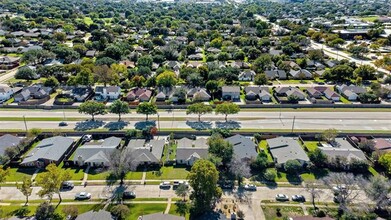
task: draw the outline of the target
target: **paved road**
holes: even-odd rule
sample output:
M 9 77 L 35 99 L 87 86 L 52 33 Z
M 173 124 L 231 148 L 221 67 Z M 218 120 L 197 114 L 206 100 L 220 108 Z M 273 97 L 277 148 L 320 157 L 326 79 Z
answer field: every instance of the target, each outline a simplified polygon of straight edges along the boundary
M 3 84 L 7 82 L 9 79 L 13 78 L 16 73 L 18 69 L 19 68 L 14 68 L 16 69 L 11 70 L 4 74 L 0 76 L 0 83 L 4 83 Z
M 27 128 L 60 129 L 68 129 L 85 130 L 103 128 L 107 128 L 113 130 L 139 128 L 143 128 L 147 125 L 153 125 L 165 129 L 181 129 L 185 128 L 204 129 L 208 129 L 217 127 L 222 128 L 253 129 L 291 129 L 294 122 L 294 130 L 306 129 L 323 130 L 329 128 L 334 128 L 340 130 L 391 130 L 391 112 L 281 112 L 281 117 L 279 112 L 251 112 L 243 111 L 228 118 L 233 121 L 225 122 L 222 115 L 209 114 L 202 117 L 203 122 L 197 122 L 197 115 L 186 115 L 184 111 L 177 110 L 173 112 L 160 112 L 160 122 L 158 122 L 156 116 L 151 116 L 150 121 L 146 124 L 144 115 L 134 114 L 123 116 L 124 122 L 116 122 L 117 116 L 110 114 L 96 117 L 102 121 L 93 122 L 89 121 L 68 121 L 68 126 L 64 127 L 58 127 L 58 121 L 26 121 Z M 63 118 L 63 112 L 47 111 L 0 111 L 0 117 L 22 117 L 27 114 L 27 118 L 42 117 L 48 117 Z M 25 129 L 25 125 L 23 121 L 0 121 L 0 128 L 17 129 Z M 77 112 L 66 112 L 66 117 L 82 118 L 88 119 L 89 116 L 80 114 Z

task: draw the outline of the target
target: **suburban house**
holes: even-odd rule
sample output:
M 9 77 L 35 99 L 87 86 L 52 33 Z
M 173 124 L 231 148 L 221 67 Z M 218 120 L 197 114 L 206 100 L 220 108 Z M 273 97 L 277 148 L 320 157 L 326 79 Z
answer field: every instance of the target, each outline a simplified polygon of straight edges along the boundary
M 383 153 L 387 152 L 391 152 L 391 141 L 390 139 L 376 138 L 373 140 L 375 143 L 375 145 L 372 150 L 376 151 L 377 152 Z
M 141 216 L 139 219 L 140 220 L 185 220 L 185 217 L 181 216 L 178 216 L 169 214 L 157 213 L 153 213 L 155 214 L 150 214 Z
M 257 99 L 264 102 L 268 102 L 272 99 L 272 95 L 269 93 L 269 89 L 268 87 L 256 86 L 248 86 L 244 88 L 246 96 L 245 94 L 245 96 L 246 100 L 253 101 L 254 101 Z
M 191 166 L 195 163 L 194 162 L 200 159 L 206 159 L 208 155 L 208 148 L 207 139 L 203 138 L 196 139 L 195 141 L 191 140 L 187 138 L 183 138 L 177 141 L 176 162 L 178 164 L 183 164 Z
M 270 80 L 278 79 L 283 80 L 285 80 L 287 77 L 287 75 L 285 71 L 284 70 L 280 70 L 276 69 L 277 70 L 269 70 L 265 71 L 266 77 Z
M 239 77 L 238 77 L 240 81 L 253 81 L 255 77 L 256 73 L 252 70 L 246 70 L 242 71 L 239 75 Z
M 82 166 L 87 165 L 92 167 L 101 166 L 109 166 L 110 162 L 110 157 L 113 152 L 117 150 L 121 143 L 121 138 L 114 137 L 110 137 L 103 140 L 97 141 L 87 142 L 82 146 L 76 149 L 73 159 L 75 165 Z
M 287 93 L 285 93 L 287 97 L 292 96 L 296 97 L 300 100 L 304 100 L 306 96 L 302 91 L 296 88 L 292 88 L 289 90 L 285 92 Z
M 95 57 L 97 55 L 97 51 L 95 50 L 90 50 L 86 51 L 86 52 L 85 56 L 91 58 Z
M 134 62 L 129 60 L 124 60 L 120 61 L 120 64 L 125 65 L 128 69 L 131 68 L 135 68 L 136 67 Z
M 356 148 L 355 148 L 344 138 L 336 138 L 334 142 L 332 143 L 318 148 L 329 158 L 333 158 L 340 157 L 345 158 L 349 161 L 354 158 L 358 160 L 366 161 L 367 160 L 364 153 L 360 150 Z
M 222 95 L 223 99 L 228 100 L 236 101 L 240 100 L 240 87 L 238 86 L 223 86 L 222 89 Z
M 0 69 L 3 70 L 7 70 L 12 69 L 18 66 L 19 66 L 20 58 L 20 57 L 1 56 L 0 57 Z
M 350 101 L 356 101 L 359 95 L 367 92 L 365 88 L 360 86 L 352 85 L 337 85 L 336 88 L 338 92 L 344 96 Z
M 17 137 L 13 135 L 7 134 L 6 134 L 0 137 L 0 156 L 4 156 L 4 154 L 7 148 L 19 148 L 19 144 L 22 142 L 23 138 Z
M 97 100 L 115 100 L 119 98 L 121 92 L 121 88 L 118 86 L 110 86 L 106 87 L 102 86 L 96 86 L 95 91 L 95 96 Z
M 96 219 L 103 220 L 113 220 L 113 217 L 110 212 L 104 210 L 94 211 L 96 210 L 91 210 L 89 211 L 78 215 L 75 220 L 98 220 Z
M 142 165 L 158 164 L 160 163 L 164 148 L 165 144 L 165 140 L 150 140 L 150 141 L 146 143 L 144 139 L 132 139 L 134 140 L 130 140 L 126 148 L 127 153 L 130 155 L 132 163 L 135 167 Z
M 192 88 L 187 91 L 187 98 L 192 99 L 194 101 L 209 101 L 211 99 L 211 95 L 205 90 L 207 89 L 201 88 Z
M 133 101 L 137 100 L 141 102 L 148 102 L 150 99 L 152 95 L 152 91 L 148 89 L 142 88 L 135 88 L 128 92 L 125 98 L 126 101 Z
M 12 96 L 14 93 L 13 89 L 11 88 L 7 85 L 0 85 L 0 102 L 3 101 L 9 100 Z
M 236 158 L 242 161 L 249 161 L 254 158 L 256 158 L 258 154 L 256 144 L 249 138 L 238 134 L 236 135 L 235 135 L 225 139 L 227 141 L 231 144 L 233 145 L 234 154 Z
M 319 91 L 312 87 L 310 87 L 306 89 L 307 95 L 308 93 L 309 98 L 317 98 L 317 99 L 322 97 L 323 94 Z
M 89 87 L 77 87 L 73 88 L 70 95 L 73 97 L 74 101 L 80 102 L 84 102 L 92 93 L 92 89 Z
M 57 166 L 61 162 L 66 153 L 70 150 L 74 142 L 74 139 L 66 137 L 60 136 L 56 136 L 44 139 L 32 150 L 28 154 L 19 165 L 24 166 L 30 166 L 43 167 L 51 163 L 55 163 Z
M 325 90 L 324 91 L 323 93 L 327 99 L 334 101 L 340 101 L 340 95 L 338 94 L 334 91 L 329 88 Z
M 289 73 L 293 79 L 312 79 L 313 77 L 311 73 L 310 71 L 309 73 L 309 71 L 305 69 L 295 70 L 291 69 Z
M 49 97 L 52 92 L 52 88 L 48 87 L 34 86 L 29 86 L 31 87 L 26 87 L 19 93 L 14 96 L 14 101 L 17 102 L 26 101 L 30 99 L 30 98 L 37 99 L 41 99 Z
M 271 154 L 274 160 L 274 162 L 278 165 L 283 165 L 289 160 L 297 160 L 303 165 L 307 164 L 310 161 L 307 155 L 303 149 L 295 139 L 286 137 L 276 137 L 278 138 L 268 139 L 267 141 L 268 147 Z

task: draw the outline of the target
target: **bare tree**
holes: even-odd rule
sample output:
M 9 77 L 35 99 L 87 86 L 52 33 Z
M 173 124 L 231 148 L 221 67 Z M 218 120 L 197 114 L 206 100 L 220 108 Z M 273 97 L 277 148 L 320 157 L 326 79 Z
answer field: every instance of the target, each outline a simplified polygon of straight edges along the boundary
M 391 182 L 386 178 L 380 175 L 370 177 L 369 181 L 366 181 L 364 187 L 364 191 L 368 198 L 369 198 L 374 201 L 376 205 L 375 209 L 382 209 L 388 207 L 386 206 L 390 206 L 388 198 L 388 192 L 390 192 L 391 188 Z
M 230 172 L 235 175 L 238 180 L 239 187 L 241 184 L 241 182 L 243 177 L 247 178 L 251 176 L 251 172 L 250 167 L 247 162 L 242 161 L 239 159 L 235 157 L 233 157 L 228 165 L 229 167 Z
M 308 181 L 310 182 L 306 182 L 306 188 L 305 186 L 306 191 L 310 194 L 312 203 L 315 211 L 316 210 L 317 210 L 316 204 L 315 203 L 315 199 L 320 197 L 320 193 L 321 195 L 323 192 L 321 188 L 319 188 L 319 183 L 315 181 Z
M 331 190 L 336 194 L 334 198 L 339 205 L 339 209 L 345 211 L 349 211 L 348 207 L 351 203 L 357 199 L 360 193 L 358 187 L 362 182 L 362 176 L 356 177 L 350 173 L 346 173 L 340 172 L 342 173 L 332 173 L 322 179 L 324 184 Z
M 128 172 L 136 169 L 138 165 L 135 161 L 133 156 L 130 151 L 126 149 L 122 150 L 117 149 L 110 156 L 110 161 L 109 168 L 112 174 L 116 177 L 120 179 L 120 185 L 123 185 L 125 177 Z

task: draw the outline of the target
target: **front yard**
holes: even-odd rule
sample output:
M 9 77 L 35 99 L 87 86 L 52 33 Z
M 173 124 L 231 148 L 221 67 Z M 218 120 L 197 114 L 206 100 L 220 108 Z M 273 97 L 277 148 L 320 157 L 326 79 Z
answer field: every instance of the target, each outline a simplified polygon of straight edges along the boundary
M 304 213 L 301 207 L 287 207 L 281 206 L 283 207 L 275 206 L 268 206 L 262 205 L 262 207 L 265 217 L 265 219 L 270 220 L 279 220 L 288 219 L 291 217 L 299 216 L 303 216 L 305 214 Z
M 160 169 L 160 173 L 159 171 L 148 171 L 146 174 L 146 179 L 149 180 L 169 180 L 186 179 L 187 176 L 189 172 L 186 167 L 182 167 L 166 166 L 168 167 L 163 167 Z

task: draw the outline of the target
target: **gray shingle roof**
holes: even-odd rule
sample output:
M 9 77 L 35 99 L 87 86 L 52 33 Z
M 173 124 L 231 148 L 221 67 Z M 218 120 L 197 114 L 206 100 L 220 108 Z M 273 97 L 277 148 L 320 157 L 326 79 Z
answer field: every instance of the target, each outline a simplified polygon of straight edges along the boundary
M 271 153 L 276 163 L 281 164 L 283 164 L 289 160 L 293 160 L 295 159 L 301 161 L 309 161 L 309 159 L 307 155 L 303 149 L 298 143 L 297 141 L 292 138 L 282 137 L 276 137 L 278 138 L 268 139 L 267 142 Z
M 185 217 L 177 216 L 168 214 L 158 213 L 153 213 L 155 214 L 144 215 L 142 216 L 142 220 L 185 220 Z
M 225 139 L 227 141 L 233 145 L 233 148 L 235 156 L 240 159 L 249 159 L 254 157 L 255 158 L 258 154 L 258 152 L 256 150 L 256 146 L 254 142 L 250 139 L 244 136 L 238 134 L 236 135 L 235 135 Z
M 82 146 L 77 149 L 76 150 L 74 157 L 74 161 L 78 161 L 80 157 L 81 158 L 86 162 L 94 162 L 101 161 L 109 162 L 109 157 L 112 152 L 116 150 L 119 145 L 120 145 L 121 139 L 116 137 L 110 137 L 105 139 L 104 138 L 103 142 L 89 142 Z
M 333 158 L 338 157 L 336 156 L 347 158 L 349 161 L 353 158 L 366 161 L 366 159 L 365 155 L 362 151 L 358 149 L 353 147 L 348 141 L 343 138 L 337 138 L 336 137 L 335 142 L 333 147 L 319 147 L 322 151 L 325 154 L 329 157 Z
M 98 212 L 91 210 L 91 211 L 81 214 L 78 215 L 76 219 L 77 220 L 111 220 L 113 219 L 110 212 L 103 210 L 99 210 Z
M 18 147 L 18 146 L 23 139 L 19 137 L 14 136 L 9 134 L 6 134 L 0 137 L 0 155 L 4 155 L 5 150 L 9 147 Z

